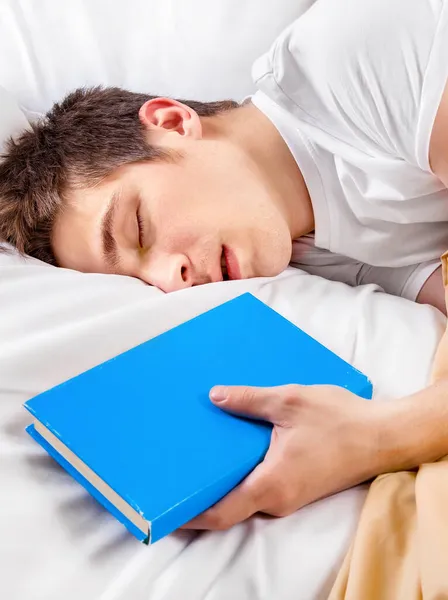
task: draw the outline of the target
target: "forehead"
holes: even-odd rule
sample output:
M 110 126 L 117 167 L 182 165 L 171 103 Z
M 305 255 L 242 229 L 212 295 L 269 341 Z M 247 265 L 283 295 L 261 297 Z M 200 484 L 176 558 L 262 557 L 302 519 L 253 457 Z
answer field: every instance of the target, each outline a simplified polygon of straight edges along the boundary
M 103 271 L 102 258 L 102 246 L 100 232 L 102 219 L 112 196 L 117 187 L 117 182 L 113 180 L 105 180 L 100 184 L 91 188 L 78 188 L 71 191 L 67 196 L 65 204 L 56 217 L 52 233 L 52 243 L 57 262 L 61 266 L 87 272 L 99 272 Z

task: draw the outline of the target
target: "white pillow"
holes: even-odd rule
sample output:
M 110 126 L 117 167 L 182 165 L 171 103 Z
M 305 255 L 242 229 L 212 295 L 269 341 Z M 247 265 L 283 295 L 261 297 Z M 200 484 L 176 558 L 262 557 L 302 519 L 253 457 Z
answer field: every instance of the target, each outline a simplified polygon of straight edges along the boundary
M 279 0 L 268 2 L 253 0 L 41 0 L 2 0 L 0 6 L 0 84 L 15 95 L 21 105 L 32 111 L 45 111 L 68 91 L 83 85 L 108 84 L 159 95 L 167 95 L 206 101 L 230 97 L 239 100 L 253 91 L 250 74 L 252 62 L 269 47 L 277 35 L 311 4 L 313 0 Z
M 0 86 L 0 156 L 4 149 L 4 142 L 10 137 L 29 127 L 29 123 L 27 118 L 12 95 Z

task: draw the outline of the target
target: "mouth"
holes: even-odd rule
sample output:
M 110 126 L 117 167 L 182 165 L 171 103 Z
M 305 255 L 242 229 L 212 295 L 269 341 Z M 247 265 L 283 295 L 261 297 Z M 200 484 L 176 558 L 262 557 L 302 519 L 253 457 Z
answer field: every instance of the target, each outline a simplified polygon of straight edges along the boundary
M 241 274 L 240 269 L 237 258 L 234 252 L 227 246 L 222 246 L 221 263 L 221 267 L 223 276 L 223 280 L 236 280 L 241 279 Z
M 220 262 L 223 282 L 229 280 L 229 276 L 227 270 L 226 261 L 224 252 L 224 248 L 223 246 L 222 250 Z

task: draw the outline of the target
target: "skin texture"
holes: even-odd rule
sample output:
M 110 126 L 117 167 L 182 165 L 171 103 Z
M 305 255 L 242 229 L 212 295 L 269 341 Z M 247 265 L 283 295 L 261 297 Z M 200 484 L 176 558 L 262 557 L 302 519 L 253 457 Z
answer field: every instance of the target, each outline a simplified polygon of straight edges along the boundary
M 287 148 L 270 123 L 252 106 L 203 122 L 187 107 L 166 99 L 160 99 L 143 106 L 139 117 L 147 128 L 151 141 L 183 155 L 175 162 L 126 167 L 96 188 L 73 195 L 70 206 L 59 217 L 54 236 L 56 254 L 61 265 L 85 271 L 113 272 L 105 262 L 101 246 L 100 226 L 110 197 L 118 191 L 122 195 L 114 229 L 121 264 L 117 272 L 134 276 L 168 291 L 223 278 L 221 259 L 223 245 L 230 247 L 237 258 L 240 276 L 275 275 L 286 266 L 290 258 L 291 240 L 314 229 L 311 205 L 302 177 Z M 264 461 L 227 497 L 186 526 L 197 529 L 226 529 L 257 512 L 278 516 L 286 515 L 309 503 L 385 472 L 411 468 L 448 454 L 448 381 L 443 374 L 436 383 L 417 394 L 389 403 L 366 402 L 345 390 L 329 386 L 284 386 L 270 389 L 242 387 L 213 388 L 210 399 L 224 410 L 268 420 L 274 424 L 271 446 Z M 448 185 L 448 95 L 446 91 L 434 127 L 430 151 L 432 170 Z M 440 269 L 428 281 L 418 299 L 444 309 L 442 279 Z M 139 203 L 146 224 L 144 242 L 139 241 L 137 214 Z
M 178 102 L 168 99 L 156 99 L 146 103 L 140 110 L 140 119 L 146 128 L 149 141 L 176 155 L 173 160 L 127 165 L 93 189 L 75 191 L 69 196 L 70 203 L 57 218 L 52 241 L 58 263 L 62 266 L 86 272 L 114 272 L 139 278 L 168 292 L 199 284 L 220 281 L 226 273 L 222 270 L 223 246 L 233 254 L 233 269 L 229 270 L 230 279 L 277 275 L 289 264 L 293 239 L 313 230 L 314 224 L 311 202 L 301 174 L 290 152 L 275 128 L 259 110 L 251 104 L 218 116 L 200 119 L 193 110 Z M 118 264 L 107 264 L 102 247 L 100 229 L 110 200 L 115 193 L 120 198 L 114 216 L 113 233 L 118 250 Z M 139 236 L 138 215 L 144 227 Z

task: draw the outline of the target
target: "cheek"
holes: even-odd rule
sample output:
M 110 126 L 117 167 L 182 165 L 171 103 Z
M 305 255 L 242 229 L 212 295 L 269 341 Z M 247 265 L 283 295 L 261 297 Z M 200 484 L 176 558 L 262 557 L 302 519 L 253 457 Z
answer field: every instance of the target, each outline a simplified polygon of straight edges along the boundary
M 170 190 L 170 193 L 161 194 L 157 202 L 153 202 L 149 209 L 151 216 L 151 222 L 156 234 L 157 240 L 170 248 L 190 246 L 199 242 L 207 243 L 207 238 L 211 240 L 217 237 L 225 221 L 224 215 L 214 210 L 210 203 L 204 202 L 190 190 L 178 191 Z
M 192 210 L 184 204 L 169 201 L 160 205 L 159 209 L 153 211 L 151 219 L 154 232 L 154 242 L 165 251 L 184 252 L 193 247 L 199 244 L 204 245 L 209 237 L 211 239 L 217 235 L 211 232 L 209 227 L 200 212 Z

